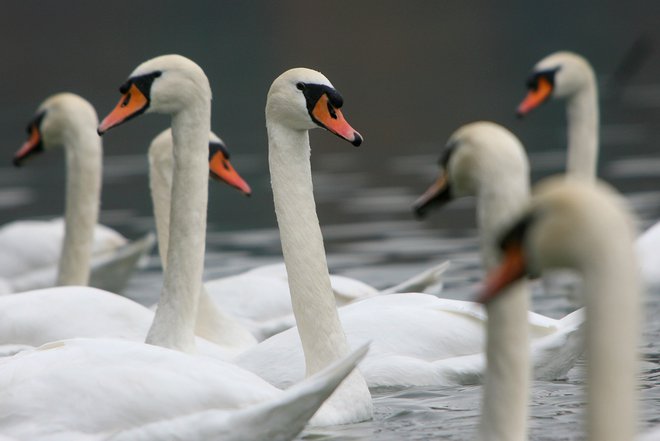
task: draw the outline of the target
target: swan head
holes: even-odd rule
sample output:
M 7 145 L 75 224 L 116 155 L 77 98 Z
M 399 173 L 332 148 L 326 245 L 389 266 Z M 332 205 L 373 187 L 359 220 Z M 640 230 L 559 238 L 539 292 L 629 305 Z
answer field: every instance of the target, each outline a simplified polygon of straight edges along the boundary
M 27 126 L 28 139 L 15 154 L 13 160 L 14 166 L 20 166 L 29 158 L 39 153 L 52 148 L 63 147 L 78 144 L 71 142 L 78 136 L 81 131 L 90 130 L 98 125 L 98 118 L 96 112 L 91 104 L 80 96 L 70 93 L 59 93 L 48 98 L 40 105 L 35 115 Z
M 239 174 L 234 168 L 230 161 L 230 154 L 224 142 L 221 138 L 211 131 L 209 134 L 209 177 L 215 180 L 224 182 L 240 191 L 247 196 L 251 196 L 251 189 L 249 185 Z M 155 137 L 151 143 L 148 154 L 150 165 L 161 173 L 168 176 L 167 181 L 171 183 L 171 175 L 173 168 L 173 142 L 171 130 L 172 129 L 168 128 Z
M 603 183 L 594 184 L 563 176 L 545 180 L 535 188 L 535 194 L 524 213 L 502 235 L 500 241 L 503 257 L 498 268 L 494 269 L 487 277 L 480 301 L 488 302 L 508 286 L 526 275 L 535 277 L 549 269 L 567 269 L 585 273 L 607 261 L 608 256 L 629 253 L 632 259 L 632 244 L 634 240 L 633 222 L 625 207 L 623 199 Z
M 126 82 L 120 86 L 119 90 L 122 96 L 114 110 L 102 121 L 98 128 L 98 133 L 102 134 L 110 129 L 144 113 L 161 113 L 173 115 L 182 109 L 194 103 L 211 101 L 211 91 L 208 79 L 202 69 L 194 62 L 180 55 L 165 55 L 148 60 L 137 67 L 130 75 Z
M 595 75 L 589 63 L 584 57 L 571 52 L 561 51 L 549 55 L 536 64 L 527 81 L 528 94 L 518 107 L 517 112 L 518 116 L 522 117 L 551 98 L 570 98 L 595 82 Z
M 512 186 L 526 188 L 529 177 L 529 168 L 527 159 L 522 145 L 515 135 L 505 128 L 492 122 L 481 121 L 465 125 L 460 128 L 451 135 L 441 155 L 439 162 L 441 170 L 439 177 L 413 205 L 414 211 L 419 218 L 425 215 L 431 207 L 444 205 L 453 199 L 468 196 L 475 196 L 487 191 L 491 192 L 496 191 L 507 192 Z
M 350 142 L 355 146 L 359 146 L 363 140 L 362 136 L 350 126 L 344 117 L 340 109 L 343 105 L 343 98 L 326 77 L 319 72 L 305 68 L 296 68 L 286 71 L 274 80 L 268 93 L 266 107 L 266 116 L 269 121 L 275 120 L 279 123 L 291 129 L 301 131 L 321 127 Z

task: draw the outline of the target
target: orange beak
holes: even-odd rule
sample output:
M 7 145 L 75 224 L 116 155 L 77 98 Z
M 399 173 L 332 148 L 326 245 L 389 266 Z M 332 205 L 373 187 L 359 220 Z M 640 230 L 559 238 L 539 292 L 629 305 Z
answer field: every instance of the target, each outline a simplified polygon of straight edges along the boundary
M 427 209 L 434 203 L 443 204 L 451 200 L 450 190 L 446 173 L 443 173 L 415 202 L 413 205 L 413 210 L 418 217 L 421 217 L 426 214 Z
M 29 135 L 28 139 L 20 148 L 14 155 L 13 164 L 18 167 L 21 166 L 25 159 L 43 150 L 43 146 L 40 132 L 36 126 L 32 125 Z
M 247 183 L 238 173 L 233 167 L 229 161 L 221 151 L 218 151 L 212 155 L 209 162 L 210 174 L 211 177 L 217 180 L 223 181 L 233 187 L 236 188 L 248 196 L 251 194 L 251 188 Z
M 498 296 L 504 289 L 524 276 L 526 272 L 526 268 L 524 254 L 520 242 L 507 247 L 499 267 L 493 270 L 487 275 L 483 290 L 477 301 L 481 303 L 488 303 Z
M 149 107 L 149 101 L 145 95 L 141 92 L 135 84 L 132 84 L 129 89 L 122 97 L 113 111 L 103 119 L 97 130 L 100 136 L 110 129 L 123 123 L 143 113 Z
M 313 117 L 318 123 L 331 132 L 350 142 L 355 146 L 359 146 L 363 140 L 362 136 L 350 126 L 339 109 L 334 107 L 329 101 L 328 97 L 325 93 L 320 96 L 311 113 Z
M 541 76 L 538 80 L 538 84 L 536 88 L 530 90 L 525 98 L 518 107 L 516 112 L 519 117 L 523 117 L 524 116 L 547 100 L 552 92 L 553 86 L 547 78 Z

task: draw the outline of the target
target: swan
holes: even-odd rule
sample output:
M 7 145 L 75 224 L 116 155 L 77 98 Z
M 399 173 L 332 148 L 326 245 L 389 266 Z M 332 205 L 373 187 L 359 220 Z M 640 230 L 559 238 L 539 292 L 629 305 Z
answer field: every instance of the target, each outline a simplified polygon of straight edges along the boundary
M 84 98 L 71 93 L 59 93 L 48 98 L 39 107 L 28 127 L 29 138 L 14 156 L 14 164 L 19 167 L 29 158 L 42 152 L 61 146 L 65 148 L 67 173 L 65 217 L 47 221 L 14 221 L 0 228 L 0 284 L 4 293 L 18 292 L 56 285 L 91 285 L 119 291 L 123 289 L 141 257 L 149 253 L 154 242 L 151 234 L 142 239 L 132 243 L 116 231 L 97 223 L 98 218 L 101 184 L 102 144 L 95 131 L 98 121 L 95 110 Z
M 0 432 L 9 439 L 49 441 L 59 440 L 168 441 L 173 439 L 195 441 L 214 439 L 251 441 L 291 440 L 301 431 L 322 403 L 363 357 L 367 347 L 362 347 L 333 365 L 285 391 L 281 391 L 256 376 L 229 363 L 141 343 L 117 340 L 73 339 L 53 342 L 0 361 L 0 388 L 4 391 L 0 405 Z
M 249 331 L 229 316 L 216 308 L 210 300 L 206 299 L 204 293 L 200 293 L 201 305 L 204 309 L 203 320 L 195 321 L 196 313 L 190 308 L 183 311 L 185 322 L 178 327 L 169 325 L 170 317 L 177 312 L 170 309 L 177 307 L 172 301 L 163 307 L 162 298 L 155 316 L 150 309 L 129 299 L 113 293 L 89 287 L 61 287 L 25 292 L 18 295 L 0 297 L 0 345 L 24 345 L 38 346 L 51 341 L 77 337 L 96 338 L 117 338 L 143 342 L 153 323 L 166 320 L 161 329 L 190 334 L 194 328 L 203 339 L 197 339 L 196 348 L 200 353 L 222 359 L 227 359 L 257 342 Z M 245 192 L 250 192 L 249 187 L 235 171 L 227 158 L 218 156 L 225 154 L 221 151 L 216 151 L 213 146 L 217 138 L 207 134 L 204 157 L 205 168 L 199 171 L 204 189 L 207 189 L 208 172 Z M 169 215 L 163 215 L 162 210 L 170 211 L 169 195 L 166 206 L 157 198 L 153 201 L 157 222 L 157 232 L 161 235 L 159 251 L 165 257 L 168 252 L 167 230 L 170 226 Z M 156 337 L 151 343 L 168 345 L 170 340 L 167 335 L 163 338 Z M 158 180 L 158 168 L 154 166 L 155 172 L 150 175 L 152 180 Z M 14 349 L 9 346 L 2 352 L 11 353 Z M 194 346 L 187 346 L 184 350 L 194 352 Z M 178 295 L 190 295 L 183 288 Z M 163 136 L 171 136 L 169 129 Z M 168 179 L 173 179 L 169 170 Z M 209 148 L 209 135 L 212 142 Z M 163 265 L 167 275 L 167 266 Z M 173 148 L 170 140 L 169 149 Z M 170 161 L 170 169 L 174 166 Z
M 286 269 L 283 263 L 275 263 L 254 268 L 239 274 L 206 281 L 204 285 L 206 293 L 201 294 L 198 313 L 196 334 L 215 342 L 219 333 L 216 316 L 218 308 L 241 323 L 245 327 L 260 341 L 276 333 L 294 326 Z M 149 149 L 150 185 L 158 236 L 159 250 L 161 257 L 161 262 L 165 262 L 168 239 L 171 185 L 173 164 L 171 130 L 167 129 L 153 139 Z M 330 280 L 337 304 L 341 305 L 381 293 L 374 288 L 356 279 L 330 274 Z M 382 292 L 389 293 L 412 287 L 424 288 L 437 282 L 449 264 L 445 262 L 421 273 L 397 285 Z M 213 160 L 218 162 L 210 167 L 220 172 L 226 171 L 220 166 L 229 160 L 229 154 L 223 141 L 211 131 L 209 143 Z M 238 175 L 228 176 L 224 174 L 222 180 L 249 194 L 249 186 Z
M 574 53 L 562 51 L 552 54 L 539 61 L 533 69 L 527 83 L 529 90 L 527 95 L 517 108 L 517 114 L 521 117 L 526 115 L 534 109 L 551 98 L 566 99 L 568 130 L 568 147 L 567 174 L 591 181 L 595 181 L 599 148 L 599 118 L 598 91 L 596 77 L 590 63 L 583 57 Z M 642 278 L 648 286 L 660 286 L 660 222 L 658 222 L 643 233 L 637 241 L 636 248 L 642 271 Z
M 538 185 L 532 203 L 502 238 L 504 257 L 500 268 L 493 270 L 486 280 L 482 300 L 492 299 L 504 287 L 527 274 L 535 275 L 554 268 L 570 269 L 578 273 L 583 281 L 583 299 L 586 306 L 587 403 L 586 424 L 588 439 L 602 441 L 625 441 L 633 439 L 636 427 L 637 375 L 637 352 L 640 330 L 641 287 L 633 245 L 634 241 L 633 222 L 624 205 L 623 199 L 605 185 L 589 183 L 575 178 L 553 178 Z
M 443 299 L 420 293 L 395 294 L 371 297 L 338 309 L 340 323 L 328 283 L 323 243 L 314 206 L 309 158 L 310 152 L 307 130 L 326 123 L 312 112 L 330 108 L 337 114 L 337 120 L 331 119 L 331 130 L 353 143 L 359 143 L 361 139 L 344 121 L 337 108 L 343 103 L 340 96 L 323 74 L 305 69 L 297 69 L 286 72 L 273 82 L 267 98 L 266 113 L 269 141 L 269 157 L 273 192 L 297 326 L 272 337 L 238 356 L 236 362 L 277 386 L 284 387 L 302 378 L 313 362 L 345 344 L 344 331 L 350 346 L 354 347 L 366 340 L 372 341 L 370 351 L 360 368 L 370 387 L 384 386 L 443 385 L 479 382 L 484 372 L 484 356 L 486 315 L 481 306 L 474 303 Z M 554 378 L 570 368 L 554 361 L 560 361 L 552 347 L 561 343 L 568 352 L 573 345 L 566 344 L 568 337 L 563 338 L 575 317 L 557 321 L 530 313 L 531 327 L 539 347 L 535 354 L 541 368 L 536 371 L 537 376 Z

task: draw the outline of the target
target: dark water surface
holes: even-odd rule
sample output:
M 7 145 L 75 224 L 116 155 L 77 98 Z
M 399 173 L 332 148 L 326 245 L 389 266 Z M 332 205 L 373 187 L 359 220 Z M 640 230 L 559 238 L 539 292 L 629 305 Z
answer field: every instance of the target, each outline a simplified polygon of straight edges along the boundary
M 206 268 L 206 278 L 230 274 L 281 258 L 269 187 L 263 107 L 270 82 L 285 69 L 302 65 L 323 71 L 344 96 L 346 118 L 367 140 L 358 150 L 320 129 L 311 135 L 316 198 L 330 265 L 335 272 L 352 276 L 383 288 L 447 258 L 452 261 L 442 296 L 469 300 L 481 279 L 472 201 L 459 201 L 421 223 L 413 219 L 409 206 L 434 178 L 439 150 L 454 129 L 473 120 L 490 119 L 511 128 L 529 149 L 534 180 L 563 170 L 565 138 L 563 104 L 551 102 L 522 122 L 515 119 L 513 110 L 524 94 L 524 81 L 533 64 L 548 53 L 562 48 L 580 52 L 591 60 L 601 80 L 602 138 L 599 174 L 626 195 L 644 228 L 660 216 L 660 56 L 655 49 L 660 41 L 660 2 L 595 2 L 379 1 L 316 3 L 291 1 L 107 2 L 29 0 L 3 4 L 0 77 L 2 153 L 6 166 L 0 168 L 0 221 L 50 217 L 62 213 L 64 180 L 62 152 L 49 152 L 21 169 L 10 168 L 11 156 L 24 140 L 24 128 L 41 101 L 54 92 L 77 92 L 94 104 L 102 118 L 118 100 L 117 88 L 134 68 L 145 59 L 165 53 L 181 53 L 198 62 L 206 71 L 214 91 L 213 126 L 232 150 L 232 163 L 253 187 L 254 196 L 246 199 L 227 187 L 211 183 Z M 375 390 L 376 417 L 372 422 L 305 432 L 303 440 L 471 439 L 478 423 L 481 387 Z M 146 146 L 168 123 L 164 117 L 146 116 L 113 131 L 104 138 L 105 152 L 102 221 L 132 238 L 153 228 L 147 181 Z M 531 438 L 537 440 L 584 440 L 580 424 L 584 407 L 584 368 L 580 363 L 561 381 L 535 383 L 532 391 Z M 660 292 L 651 292 L 646 299 L 643 352 L 640 428 L 660 425 Z M 131 282 L 127 295 L 148 303 L 157 296 L 161 279 L 156 261 Z M 612 77 L 627 50 L 642 34 L 652 51 L 640 68 L 617 82 Z M 573 309 L 564 292 L 534 290 L 533 309 L 540 313 L 559 318 Z

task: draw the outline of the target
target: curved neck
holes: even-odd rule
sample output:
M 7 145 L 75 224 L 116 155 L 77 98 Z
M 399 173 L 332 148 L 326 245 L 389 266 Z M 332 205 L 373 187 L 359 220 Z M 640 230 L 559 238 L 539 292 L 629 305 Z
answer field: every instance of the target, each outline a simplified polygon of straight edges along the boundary
M 314 373 L 348 353 L 348 344 L 339 320 L 328 272 L 323 240 L 317 215 L 313 193 L 308 132 L 292 130 L 272 123 L 267 123 L 269 142 L 269 162 L 275 209 L 278 223 L 284 260 L 287 271 L 293 309 L 305 356 L 308 375 Z
M 592 75 L 592 80 L 576 94 L 567 100 L 568 138 L 568 147 L 567 170 L 568 174 L 592 181 L 596 179 L 599 144 L 599 115 L 597 90 L 595 80 Z
M 486 352 L 487 366 L 483 389 L 482 414 L 479 430 L 479 440 L 523 441 L 527 440 L 528 395 L 530 376 L 528 316 L 529 293 L 527 283 L 523 281 L 512 285 L 507 291 L 486 306 L 488 315 Z M 497 186 L 483 185 L 478 198 L 478 218 L 484 267 L 492 269 L 500 259 L 496 241 L 502 230 L 510 224 L 529 198 L 529 182 L 526 175 L 517 180 L 511 177 L 499 179 Z
M 91 259 L 95 227 L 98 221 L 101 186 L 102 154 L 101 139 L 91 126 L 90 128 L 71 131 L 71 138 L 66 143 L 66 174 L 65 231 L 61 256 L 59 262 L 57 281 L 57 285 L 88 285 L 90 275 Z
M 150 167 L 150 185 L 152 200 L 154 207 L 154 215 L 158 239 L 158 247 L 163 269 L 167 270 L 167 260 L 169 241 L 169 233 L 171 204 L 170 197 L 172 186 L 173 155 L 171 146 L 166 146 L 169 150 L 163 150 L 158 152 L 154 150 L 150 151 L 149 159 Z M 226 314 L 217 307 L 202 285 L 200 293 L 195 324 L 195 334 L 212 342 L 221 345 L 225 348 L 235 348 L 240 351 L 255 344 L 256 340 L 250 332 L 234 319 Z
M 586 312 L 587 394 L 588 401 L 587 418 L 587 432 L 590 440 L 609 441 L 621 441 L 634 439 L 636 425 L 637 379 L 637 357 L 640 314 L 640 288 L 637 274 L 638 270 L 630 241 L 619 246 L 598 250 L 593 250 L 591 254 L 599 256 L 597 264 L 586 269 L 583 275 L 584 279 Z
M 317 215 L 313 193 L 308 132 L 293 130 L 270 121 L 267 114 L 267 127 L 269 143 L 269 163 L 274 201 L 284 259 L 287 272 L 293 310 L 305 357 L 307 376 L 315 373 L 348 354 L 349 346 L 339 319 L 329 277 L 322 235 Z M 371 396 L 366 382 L 360 371 L 356 369 L 350 374 L 325 403 L 315 418 L 323 419 L 324 409 L 334 409 L 335 413 L 341 416 L 326 420 L 323 424 L 334 424 L 345 421 L 360 421 L 371 419 L 373 414 Z
M 187 107 L 172 116 L 172 126 L 174 165 L 171 197 L 169 245 L 167 251 L 166 267 L 163 286 L 155 317 L 147 337 L 147 343 L 154 344 L 191 353 L 195 351 L 194 332 L 202 277 L 205 246 L 208 168 L 208 134 L 210 130 L 210 98 L 197 100 L 196 105 Z

